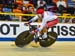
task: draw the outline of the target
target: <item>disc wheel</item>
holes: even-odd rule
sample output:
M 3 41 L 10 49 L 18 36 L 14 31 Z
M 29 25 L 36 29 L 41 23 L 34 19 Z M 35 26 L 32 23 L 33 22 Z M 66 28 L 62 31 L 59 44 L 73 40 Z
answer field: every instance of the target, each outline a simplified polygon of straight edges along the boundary
M 23 47 L 28 44 L 32 41 L 34 35 L 29 33 L 29 31 L 25 31 L 21 33 L 17 36 L 17 37 L 15 41 L 15 45 L 19 47 Z
M 45 47 L 52 46 L 50 45 L 54 44 L 55 40 L 56 42 L 57 37 L 57 33 L 55 32 L 48 32 L 47 35 L 48 33 L 48 38 L 45 40 L 41 39 L 39 42 L 40 46 Z

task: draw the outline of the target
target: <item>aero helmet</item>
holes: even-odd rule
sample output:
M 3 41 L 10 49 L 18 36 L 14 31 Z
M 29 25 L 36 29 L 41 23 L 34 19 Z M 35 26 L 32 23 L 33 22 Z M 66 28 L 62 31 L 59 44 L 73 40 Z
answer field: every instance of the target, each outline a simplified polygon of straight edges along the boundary
M 44 13 L 44 9 L 38 9 L 36 12 L 36 14 L 43 14 Z

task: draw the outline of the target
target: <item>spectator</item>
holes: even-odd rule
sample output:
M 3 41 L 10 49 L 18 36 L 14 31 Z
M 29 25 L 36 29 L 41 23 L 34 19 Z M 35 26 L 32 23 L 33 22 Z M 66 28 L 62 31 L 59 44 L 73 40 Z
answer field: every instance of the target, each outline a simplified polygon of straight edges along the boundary
M 23 5 L 23 0 L 16 0 L 15 3 L 19 5 Z
M 25 6 L 27 9 L 30 5 L 35 11 L 36 9 L 33 4 L 29 3 L 25 4 L 22 5 Z
M 2 12 L 12 12 L 12 9 L 6 6 L 2 8 Z M 11 21 L 12 19 L 13 18 L 9 15 L 3 15 L 3 19 L 6 20 Z
M 66 17 L 64 19 L 63 17 L 62 23 L 72 23 L 72 18 L 68 18 L 65 16 L 71 16 L 71 14 L 67 14 L 67 12 L 65 15 L 65 13 L 62 15 Z
M 56 4 L 58 0 L 53 0 L 53 3 Z
M 34 13 L 34 7 L 30 6 L 29 6 L 23 10 L 23 13 L 26 14 L 30 14 Z M 28 21 L 34 16 L 23 16 L 23 21 Z
M 32 0 L 29 0 L 29 4 L 33 4 L 34 5 Z
M 72 21 L 72 23 L 75 23 L 75 18 L 73 18 Z
M 27 0 L 23 0 L 23 4 L 28 4 L 30 2 Z
M 25 6 L 23 6 L 23 14 L 27 14 L 28 12 L 27 7 Z M 27 18 L 29 17 L 26 16 L 21 17 L 23 18 L 22 21 L 27 21 Z
M 6 5 L 14 3 L 14 0 L 2 0 L 2 4 Z
M 29 6 L 34 7 L 34 5 L 29 3 L 23 5 L 28 8 Z
M 27 7 L 25 6 L 23 6 L 23 13 L 26 14 L 27 12 Z
M 47 0 L 47 5 L 53 5 L 53 0 Z
M 55 5 L 58 1 L 59 0 L 53 0 L 53 2 Z M 62 0 L 65 1 L 66 3 L 66 0 Z
M 73 4 L 73 6 L 68 7 L 67 12 L 73 15 L 75 12 L 75 4 Z
M 37 1 L 39 0 L 32 0 L 32 2 L 35 8 L 37 8 Z
M 56 5 L 55 5 L 50 8 L 48 8 L 48 11 L 53 11 L 51 12 L 57 13 L 57 9 L 58 9 Z
M 72 8 L 73 12 L 73 16 L 75 16 L 75 3 L 73 6 L 73 10 Z M 72 23 L 75 23 L 75 18 L 73 18 L 72 21 Z
M 66 10 L 67 6 L 66 2 L 62 0 L 60 0 L 56 3 L 59 13 L 63 13 L 64 10 Z
M 42 7 L 46 7 L 46 2 L 43 0 L 38 0 L 37 3 L 37 8 Z
M 34 13 L 34 7 L 30 6 L 28 6 L 28 12 L 32 13 L 30 14 Z
M 13 13 L 22 13 L 22 9 L 21 11 L 22 8 L 20 7 L 16 7 L 18 8 L 13 9 Z M 22 16 L 17 16 L 16 14 L 14 21 L 15 19 L 21 21 L 22 20 Z
M 34 12 L 34 8 L 31 6 L 29 6 L 28 9 L 28 14 L 33 14 Z M 32 17 L 34 16 L 29 16 L 28 18 L 28 22 Z
M 14 3 L 18 5 L 18 7 L 22 7 L 23 5 L 23 0 L 18 0 Z

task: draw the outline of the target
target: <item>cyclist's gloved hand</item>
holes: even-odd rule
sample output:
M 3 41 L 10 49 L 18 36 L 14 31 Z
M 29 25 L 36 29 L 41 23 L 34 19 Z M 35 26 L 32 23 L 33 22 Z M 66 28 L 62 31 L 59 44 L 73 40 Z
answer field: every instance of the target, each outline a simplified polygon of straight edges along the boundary
M 23 24 L 27 26 L 31 24 L 28 22 Z
M 24 24 L 25 25 L 27 26 L 31 24 L 29 23 L 32 23 L 32 20 L 28 20 L 30 21 Z

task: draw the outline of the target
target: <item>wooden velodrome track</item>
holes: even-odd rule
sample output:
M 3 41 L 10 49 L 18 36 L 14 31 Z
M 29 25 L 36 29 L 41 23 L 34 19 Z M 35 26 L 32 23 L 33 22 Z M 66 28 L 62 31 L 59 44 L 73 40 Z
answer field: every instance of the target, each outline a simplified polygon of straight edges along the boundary
M 22 48 L 19 48 L 14 45 L 14 42 L 0 42 L 0 56 L 75 56 L 75 42 L 69 41 L 71 42 L 66 41 L 68 42 L 62 41 L 58 41 L 56 42 L 51 46 L 47 48 L 41 47 L 40 47 L 38 43 L 37 45 L 33 42 L 29 44 L 29 45 Z

